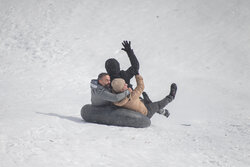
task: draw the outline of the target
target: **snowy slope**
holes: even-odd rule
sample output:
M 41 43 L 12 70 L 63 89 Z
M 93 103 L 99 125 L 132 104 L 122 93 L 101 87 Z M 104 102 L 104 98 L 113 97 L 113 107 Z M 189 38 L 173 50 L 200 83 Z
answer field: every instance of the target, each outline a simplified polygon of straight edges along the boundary
M 0 140 L 0 167 L 25 166 L 84 166 L 88 167 L 111 166 L 125 167 L 130 166 L 157 166 L 161 167 L 170 166 L 240 166 L 244 167 L 250 165 L 250 88 L 249 83 L 250 65 L 250 2 L 245 0 L 233 0 L 205 1 L 193 0 L 189 1 L 179 0 L 139 0 L 135 1 L 109 0 L 60 0 L 22 0 L 0 0 Z M 152 119 L 152 125 L 145 129 L 126 128 L 85 123 L 80 116 L 80 110 L 83 105 L 90 102 L 90 94 L 89 81 L 104 70 L 104 63 L 106 59 L 113 57 L 119 60 L 123 69 L 129 67 L 129 61 L 125 53 L 121 51 L 121 44 L 122 40 L 130 40 L 140 63 L 140 73 L 144 77 L 145 89 L 154 101 L 160 99 L 169 93 L 169 88 L 172 82 L 176 82 L 178 86 L 177 99 L 167 106 L 171 113 L 168 119 L 156 114 Z

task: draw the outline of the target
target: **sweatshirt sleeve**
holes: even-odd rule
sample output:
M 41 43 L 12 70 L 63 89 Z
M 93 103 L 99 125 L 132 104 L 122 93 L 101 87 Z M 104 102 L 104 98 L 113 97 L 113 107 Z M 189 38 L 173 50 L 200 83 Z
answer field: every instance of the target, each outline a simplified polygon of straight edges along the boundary
M 132 99 L 139 98 L 142 93 L 144 89 L 144 84 L 142 76 L 140 76 L 139 74 L 135 76 L 137 85 L 135 89 L 132 91 L 131 96 Z
M 126 77 L 130 79 L 135 75 L 138 73 L 139 67 L 139 63 L 132 49 L 130 52 L 127 52 L 131 65 L 125 72 L 126 73 Z
M 102 90 L 98 90 L 96 93 L 104 100 L 112 102 L 116 102 L 120 101 L 125 98 L 131 93 L 127 90 L 123 92 L 118 94 L 112 93 L 105 89 L 100 89 Z
M 138 71 L 139 69 L 139 63 L 132 49 L 131 51 L 127 53 L 130 60 L 131 65 L 134 69 Z
M 119 106 L 124 106 L 129 100 L 129 98 L 125 97 L 127 98 L 125 98 L 122 100 L 118 102 L 114 102 L 114 105 Z

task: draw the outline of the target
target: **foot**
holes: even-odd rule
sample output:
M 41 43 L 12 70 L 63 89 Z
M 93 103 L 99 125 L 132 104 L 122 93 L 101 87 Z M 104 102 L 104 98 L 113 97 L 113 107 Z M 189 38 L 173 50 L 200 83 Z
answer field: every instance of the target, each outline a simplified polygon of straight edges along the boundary
M 170 114 L 168 110 L 166 109 L 162 109 L 157 112 L 158 113 L 167 117 L 169 117 Z
M 171 84 L 170 94 L 174 99 L 177 91 L 177 85 L 174 83 Z
M 152 102 L 148 96 L 146 92 L 144 92 L 142 93 L 144 100 L 144 104 L 151 103 L 152 103 Z

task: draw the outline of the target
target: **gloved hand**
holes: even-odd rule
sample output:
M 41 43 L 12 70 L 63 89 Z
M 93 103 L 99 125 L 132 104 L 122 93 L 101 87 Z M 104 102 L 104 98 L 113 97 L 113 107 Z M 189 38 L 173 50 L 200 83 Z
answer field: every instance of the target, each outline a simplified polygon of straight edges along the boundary
M 122 44 L 124 48 L 121 49 L 125 51 L 128 53 L 130 53 L 132 51 L 131 46 L 131 42 L 129 41 L 130 42 L 126 41 L 123 41 Z

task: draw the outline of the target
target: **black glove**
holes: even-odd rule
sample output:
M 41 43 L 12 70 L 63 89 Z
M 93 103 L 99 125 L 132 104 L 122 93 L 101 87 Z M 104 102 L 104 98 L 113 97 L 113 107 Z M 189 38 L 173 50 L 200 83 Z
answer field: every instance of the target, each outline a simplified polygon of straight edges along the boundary
M 130 53 L 134 50 L 131 49 L 131 42 L 129 41 L 130 42 L 126 41 L 123 41 L 122 44 L 124 48 L 121 49 L 128 53 Z

